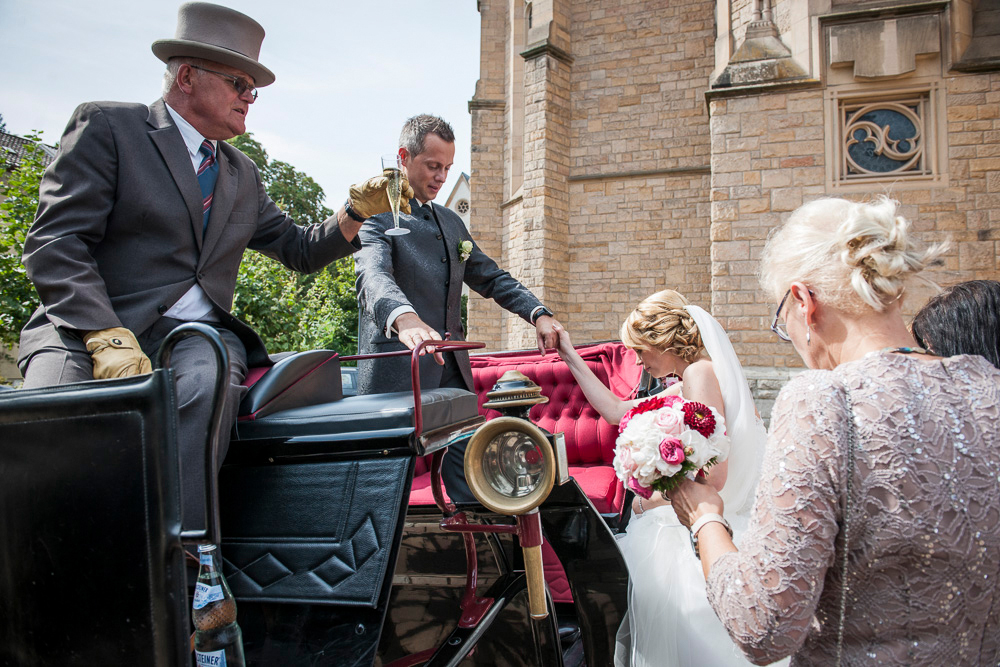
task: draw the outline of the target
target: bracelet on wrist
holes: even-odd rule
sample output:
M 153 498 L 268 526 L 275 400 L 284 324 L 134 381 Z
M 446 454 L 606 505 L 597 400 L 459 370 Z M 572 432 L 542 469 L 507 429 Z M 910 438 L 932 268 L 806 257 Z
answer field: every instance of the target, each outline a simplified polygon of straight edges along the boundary
M 638 505 L 639 511 L 639 515 L 644 514 L 644 509 L 642 503 L 642 498 L 641 496 L 637 496 Z
M 731 538 L 733 535 L 733 531 L 730 525 L 722 515 L 713 513 L 704 514 L 691 525 L 690 542 L 694 553 L 697 558 L 700 558 L 700 551 L 699 546 L 698 533 L 703 527 L 709 523 L 717 522 L 723 525 Z
M 349 217 L 353 220 L 357 222 L 363 223 L 366 219 L 358 214 L 353 208 L 349 197 L 344 204 L 345 211 Z

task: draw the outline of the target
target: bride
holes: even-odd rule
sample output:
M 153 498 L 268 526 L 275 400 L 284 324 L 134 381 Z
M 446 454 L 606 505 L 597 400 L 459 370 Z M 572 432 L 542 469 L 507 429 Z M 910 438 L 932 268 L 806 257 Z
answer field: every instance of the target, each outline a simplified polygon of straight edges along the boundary
M 623 323 L 620 334 L 623 343 L 635 351 L 643 368 L 656 378 L 678 375 L 682 382 L 665 390 L 708 405 L 723 414 L 732 445 L 729 459 L 710 468 L 707 481 L 721 493 L 737 542 L 747 523 L 754 498 L 766 431 L 757 415 L 742 368 L 725 331 L 711 315 L 675 291 L 663 289 L 642 301 Z M 649 500 L 637 496 L 633 504 L 633 518 L 619 543 L 630 572 L 629 610 L 619 630 L 615 667 L 665 667 L 693 665 L 748 665 L 707 603 L 701 565 L 691 549 L 688 530 L 679 522 L 673 510 L 658 492 Z M 593 407 L 608 421 L 614 424 L 643 399 L 624 401 L 618 397 L 593 374 L 573 347 L 568 332 L 560 327 L 558 351 Z

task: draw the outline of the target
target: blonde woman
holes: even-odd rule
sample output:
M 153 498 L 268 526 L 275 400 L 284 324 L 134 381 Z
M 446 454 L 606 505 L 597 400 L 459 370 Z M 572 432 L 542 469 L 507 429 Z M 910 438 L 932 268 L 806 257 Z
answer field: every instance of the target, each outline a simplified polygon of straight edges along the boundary
M 711 468 L 706 482 L 722 494 L 730 508 L 738 540 L 753 499 L 766 432 L 757 415 L 742 369 L 724 330 L 712 316 L 673 290 L 662 290 L 642 301 L 621 325 L 622 342 L 637 353 L 637 361 L 655 378 L 678 375 L 683 381 L 667 391 L 682 391 L 684 398 L 708 404 L 723 415 L 733 444 L 729 460 Z M 628 615 L 619 632 L 616 666 L 747 665 L 707 603 L 699 563 L 691 551 L 688 533 L 664 499 L 656 494 L 647 500 L 637 496 L 633 504 L 634 517 L 619 545 L 628 565 L 631 580 Z M 613 394 L 590 370 L 575 351 L 567 333 L 561 329 L 558 350 L 590 402 L 605 419 L 616 424 L 637 401 L 623 401 Z
M 1000 371 L 980 356 L 937 357 L 917 347 L 903 321 L 901 306 L 906 284 L 936 260 L 942 249 L 918 245 L 894 201 L 883 198 L 869 204 L 836 199 L 819 200 L 799 208 L 766 244 L 760 280 L 777 307 L 772 328 L 781 339 L 791 342 L 810 370 L 797 376 L 781 391 L 774 409 L 759 488 L 750 524 L 737 550 L 720 520 L 731 512 L 712 486 L 688 481 L 669 494 L 682 523 L 695 526 L 709 602 L 737 644 L 758 665 L 791 654 L 792 664 L 995 665 L 1000 663 L 1000 449 Z

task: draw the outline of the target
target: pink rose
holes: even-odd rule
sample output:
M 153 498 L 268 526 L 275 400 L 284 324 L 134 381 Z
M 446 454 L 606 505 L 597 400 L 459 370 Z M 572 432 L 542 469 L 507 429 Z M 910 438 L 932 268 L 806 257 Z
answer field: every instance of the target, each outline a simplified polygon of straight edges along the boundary
M 636 478 L 630 478 L 628 484 L 629 488 L 642 498 L 647 499 L 651 498 L 653 492 L 652 488 L 642 486 Z
M 668 435 L 677 435 L 681 433 L 684 428 L 683 416 L 677 414 L 677 412 L 671 409 L 664 409 L 657 413 L 654 424 Z
M 676 395 L 672 395 L 664 397 L 664 403 L 666 407 L 672 407 L 679 403 L 683 403 L 684 399 L 680 396 Z
M 671 465 L 680 465 L 685 459 L 684 447 L 680 440 L 674 437 L 668 436 L 659 444 L 659 451 L 662 458 L 665 462 Z

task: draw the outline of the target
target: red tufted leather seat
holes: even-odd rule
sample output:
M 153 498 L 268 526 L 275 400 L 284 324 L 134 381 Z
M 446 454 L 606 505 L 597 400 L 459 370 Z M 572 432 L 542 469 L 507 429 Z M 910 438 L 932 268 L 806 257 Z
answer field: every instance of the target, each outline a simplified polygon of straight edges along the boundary
M 611 467 L 618 424 L 609 424 L 590 406 L 565 363 L 554 352 L 542 357 L 535 351 L 520 351 L 490 355 L 472 355 L 471 360 L 476 391 L 481 412 L 488 420 L 500 415 L 495 411 L 482 409 L 487 393 L 503 373 L 514 368 L 532 379 L 549 399 L 548 403 L 536 405 L 531 409 L 530 420 L 552 433 L 564 432 L 570 471 L 600 513 L 619 513 L 624 497 L 624 489 Z M 576 347 L 590 368 L 616 395 L 626 398 L 631 396 L 640 379 L 641 368 L 635 364 L 636 354 L 619 343 L 610 342 Z M 410 500 L 410 504 L 433 504 L 430 490 L 430 475 L 425 461 L 418 461 Z
M 503 373 L 514 368 L 532 379 L 549 399 L 548 403 L 536 405 L 531 409 L 530 420 L 552 433 L 564 432 L 570 472 L 600 513 L 618 513 L 624 498 L 624 489 L 611 467 L 618 430 L 617 424 L 609 424 L 589 404 L 565 363 L 554 352 L 542 357 L 532 350 L 494 355 L 477 355 L 472 357 L 473 374 L 481 412 L 488 420 L 500 415 L 496 411 L 482 409 L 487 393 Z M 576 347 L 579 353 L 593 372 L 617 395 L 624 398 L 630 397 L 640 381 L 641 369 L 635 362 L 635 353 L 620 344 L 611 342 Z

